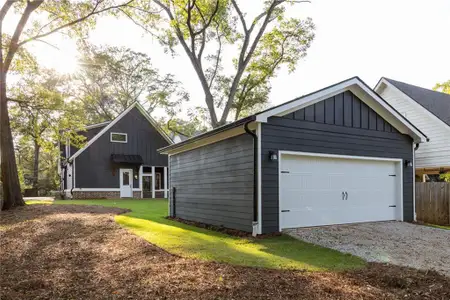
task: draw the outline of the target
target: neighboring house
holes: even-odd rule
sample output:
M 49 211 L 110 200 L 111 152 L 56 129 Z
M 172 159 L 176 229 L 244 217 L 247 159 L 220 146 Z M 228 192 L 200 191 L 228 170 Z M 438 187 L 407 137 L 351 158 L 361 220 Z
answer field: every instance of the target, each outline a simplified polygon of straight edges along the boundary
M 61 175 L 62 189 L 66 197 L 73 198 L 158 198 L 167 197 L 168 190 L 167 186 L 168 164 L 167 156 L 158 153 L 157 149 L 172 144 L 172 141 L 148 114 L 140 104 L 135 102 L 112 121 L 87 126 L 86 131 L 79 133 L 86 136 L 87 140 L 84 148 L 78 149 L 70 145 L 60 145 L 63 164 Z
M 415 216 L 414 207 L 414 181 L 413 162 L 415 144 L 425 142 L 427 137 L 398 112 L 390 106 L 357 76 L 323 89 L 218 128 L 185 141 L 162 148 L 159 152 L 169 155 L 170 215 L 190 220 L 261 234 L 277 232 L 285 228 L 387 220 L 413 221 Z
M 417 179 L 423 181 L 430 175 L 437 175 L 450 172 L 450 95 L 443 93 L 434 91 L 386 78 L 381 78 L 375 88 L 375 91 L 429 137 L 429 142 L 422 145 L 417 149 L 415 158 L 415 166 Z

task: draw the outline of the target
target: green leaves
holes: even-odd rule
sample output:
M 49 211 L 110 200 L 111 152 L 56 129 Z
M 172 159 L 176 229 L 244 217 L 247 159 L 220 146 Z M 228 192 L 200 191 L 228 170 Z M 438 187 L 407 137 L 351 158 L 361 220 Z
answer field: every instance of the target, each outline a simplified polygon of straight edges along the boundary
M 149 112 L 159 108 L 165 109 L 170 114 L 175 114 L 180 102 L 188 100 L 188 95 L 181 87 L 180 83 L 170 74 L 160 75 L 157 69 L 152 66 L 150 57 L 146 54 L 134 51 L 128 48 L 108 47 L 97 47 L 89 46 L 84 49 L 81 61 L 81 70 L 73 76 L 74 83 L 73 92 L 76 97 L 83 105 L 87 118 L 91 123 L 95 123 L 113 119 L 134 102 L 138 101 L 146 107 Z
M 450 94 L 450 80 L 447 81 L 442 83 L 437 83 L 434 87 L 433 89 L 437 91 L 439 91 L 445 93 Z

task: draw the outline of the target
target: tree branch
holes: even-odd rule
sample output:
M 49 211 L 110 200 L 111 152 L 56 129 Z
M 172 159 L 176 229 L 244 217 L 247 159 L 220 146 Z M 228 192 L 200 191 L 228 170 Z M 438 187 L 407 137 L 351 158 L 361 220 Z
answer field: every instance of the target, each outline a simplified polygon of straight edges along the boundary
M 14 3 L 14 2 L 18 2 L 20 0 L 7 0 L 2 7 L 0 11 L 0 22 L 4 22 L 3 21 L 8 11 Z
M 229 112 L 233 103 L 235 94 L 237 90 L 238 85 L 243 74 L 258 44 L 260 39 L 264 33 L 269 22 L 274 9 L 279 5 L 286 1 L 284 0 L 274 0 L 267 10 L 256 17 L 252 25 L 248 31 L 247 31 L 241 51 L 237 68 L 236 76 L 233 80 L 227 102 L 223 111 L 220 123 L 223 124 L 225 123 Z M 261 18 L 263 18 L 265 15 L 264 21 L 247 54 L 246 55 L 247 48 L 249 44 L 250 36 L 255 26 Z
M 195 33 L 196 35 L 199 34 L 204 33 L 206 30 L 210 25 L 213 19 L 217 13 L 219 8 L 219 0 L 217 0 L 216 3 L 214 10 L 209 19 L 206 23 L 205 20 L 205 19 L 200 9 L 195 3 L 195 1 L 194 0 L 194 4 L 199 12 L 200 15 L 204 23 L 204 25 L 202 29 Z
M 111 10 L 116 9 L 127 6 L 128 5 L 135 1 L 136 0 L 129 0 L 128 2 L 121 4 L 108 7 L 97 11 L 98 5 L 103 1 L 98 1 L 91 12 L 88 14 L 84 16 L 73 21 L 67 23 L 56 28 L 45 33 L 39 34 L 29 38 L 23 41 L 18 44 L 19 47 L 31 41 L 42 38 L 48 36 L 65 28 L 72 26 L 81 22 L 87 19 L 92 16 Z M 36 0 L 32 2 L 43 2 L 43 0 L 39 0 L 39 1 Z
M 170 20 L 170 21 L 174 23 L 175 32 L 180 43 L 191 61 L 192 64 L 202 85 L 202 87 L 205 93 L 205 99 L 210 115 L 212 124 L 217 125 L 217 118 L 213 101 L 213 97 L 209 88 L 207 79 L 201 66 L 194 52 L 192 52 L 186 42 L 179 26 L 172 13 L 168 7 L 158 0 L 152 0 L 157 4 L 164 10 L 165 10 Z
M 11 39 L 9 47 L 8 52 L 5 59 L 2 71 L 6 74 L 8 71 L 15 54 L 20 46 L 18 41 L 27 22 L 32 12 L 38 8 L 43 2 L 43 0 L 36 0 L 32 2 L 27 1 L 27 5 L 17 25 L 13 35 Z

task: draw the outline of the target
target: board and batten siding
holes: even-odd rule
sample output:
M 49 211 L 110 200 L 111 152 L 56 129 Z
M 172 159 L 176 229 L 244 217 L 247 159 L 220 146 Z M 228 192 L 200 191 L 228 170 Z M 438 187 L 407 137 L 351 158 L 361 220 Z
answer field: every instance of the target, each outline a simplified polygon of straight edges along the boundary
M 188 151 L 170 156 L 170 164 L 169 173 L 171 185 L 170 202 L 170 215 L 184 219 L 199 222 L 235 229 L 247 231 L 252 231 L 253 207 L 253 139 L 248 133 L 241 135 Z M 173 197 L 173 188 L 176 188 L 175 201 Z
M 168 166 L 168 156 L 157 153 L 157 149 L 170 145 L 153 126 L 148 121 L 137 108 L 134 108 L 123 117 L 75 159 L 75 188 L 120 188 L 120 179 L 119 168 L 126 168 L 133 169 L 133 176 L 138 170 L 138 166 L 126 166 L 128 165 L 116 166 L 111 163 L 111 154 L 141 155 L 145 165 L 154 166 Z M 123 133 L 127 133 L 127 143 L 115 143 L 110 141 L 110 132 Z M 139 188 L 139 179 L 133 178 L 133 188 Z
M 415 168 L 425 168 L 446 166 L 450 166 L 450 127 L 435 117 L 428 114 L 425 108 L 421 107 L 419 103 L 411 103 L 415 100 L 410 100 L 407 95 L 395 88 L 387 86 L 379 93 L 383 98 L 398 111 L 429 137 L 430 141 L 426 143 L 422 143 L 416 152 L 415 161 Z
M 411 161 L 413 157 L 412 141 L 411 137 L 402 134 L 393 128 L 381 117 L 350 92 L 345 92 L 283 117 L 270 117 L 267 123 L 263 123 L 261 127 L 262 205 L 262 234 L 279 231 L 279 177 L 278 162 L 269 161 L 269 151 L 279 152 L 279 150 L 328 154 L 358 156 L 407 159 Z M 403 209 L 405 221 L 413 221 L 413 168 L 403 168 L 403 194 L 404 200 Z

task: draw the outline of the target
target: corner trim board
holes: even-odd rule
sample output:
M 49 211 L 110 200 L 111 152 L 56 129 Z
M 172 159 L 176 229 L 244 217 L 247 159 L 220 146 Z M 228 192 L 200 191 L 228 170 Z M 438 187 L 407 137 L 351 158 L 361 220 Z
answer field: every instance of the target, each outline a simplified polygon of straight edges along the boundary
M 261 123 L 257 123 L 256 132 L 256 133 L 258 137 L 258 152 L 257 150 L 258 156 L 258 163 L 257 161 L 258 167 L 258 189 L 257 193 L 258 197 L 258 234 L 262 234 L 262 221 L 263 223 L 262 216 L 262 165 L 261 161 L 262 157 L 262 153 L 261 140 L 262 138 Z

